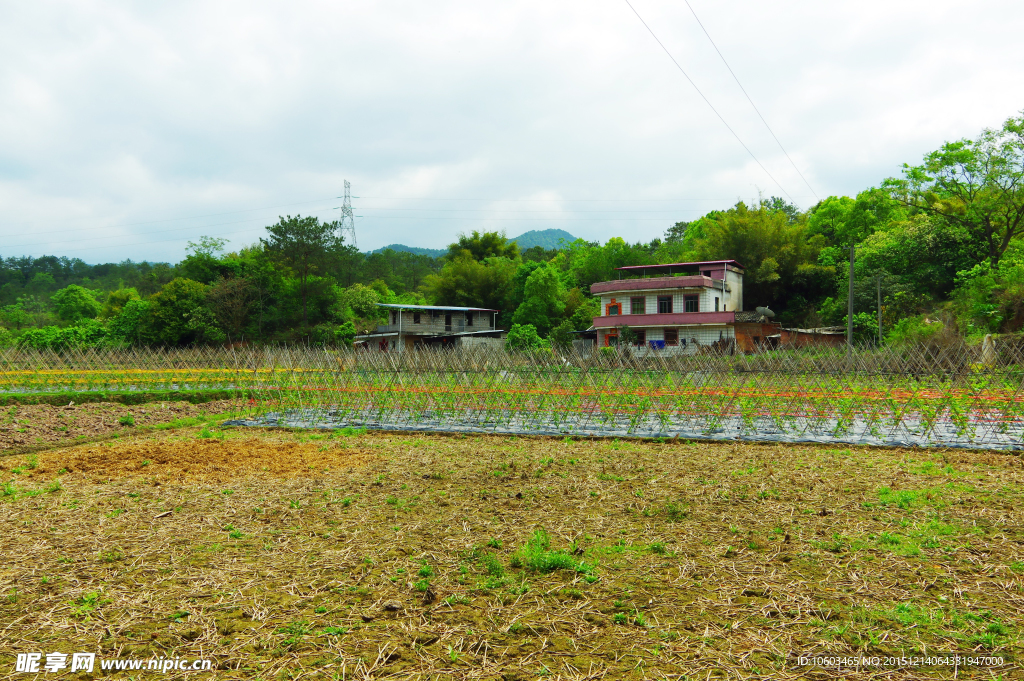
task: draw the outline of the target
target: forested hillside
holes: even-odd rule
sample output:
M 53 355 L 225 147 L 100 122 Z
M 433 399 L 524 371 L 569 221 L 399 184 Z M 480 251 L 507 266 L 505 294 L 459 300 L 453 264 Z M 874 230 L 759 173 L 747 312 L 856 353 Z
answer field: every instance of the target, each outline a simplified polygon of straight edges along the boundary
M 563 245 L 535 245 L 524 252 L 501 234 L 470 232 L 439 257 L 389 250 L 366 255 L 340 241 L 336 224 L 305 217 L 282 217 L 259 243 L 233 250 L 222 240 L 207 237 L 190 245 L 187 257 L 177 264 L 138 262 L 89 265 L 78 259 L 6 256 L 0 269 L 0 344 L 60 348 L 71 346 L 141 344 L 170 346 L 203 343 L 286 341 L 341 344 L 378 323 L 377 302 L 433 303 L 498 308 L 503 326 L 532 325 L 540 336 L 564 343 L 570 331 L 586 329 L 597 309 L 588 292 L 591 283 L 614 278 L 616 266 L 735 258 L 746 267 L 745 306 L 770 305 L 784 324 L 803 327 L 845 324 L 849 249 L 855 247 L 855 325 L 864 340 L 873 335 L 880 286 L 883 322 L 892 343 L 944 333 L 975 337 L 988 333 L 1018 333 L 1024 324 L 1024 114 L 972 138 L 945 143 L 918 163 L 854 196 L 831 196 L 804 212 L 776 197 L 724 206 L 694 221 L 672 224 L 661 239 L 632 244 L 615 237 L 603 244 L 579 239 Z

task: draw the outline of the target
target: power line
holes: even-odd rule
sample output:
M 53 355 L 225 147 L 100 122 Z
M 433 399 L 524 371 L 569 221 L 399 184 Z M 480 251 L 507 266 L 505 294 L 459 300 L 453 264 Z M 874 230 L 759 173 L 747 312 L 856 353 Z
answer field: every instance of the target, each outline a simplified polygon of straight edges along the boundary
M 108 235 L 92 237 L 87 237 L 82 239 L 68 240 L 64 239 L 60 240 L 60 244 L 73 244 L 101 240 L 109 240 L 122 239 L 126 236 L 144 236 L 182 231 L 181 227 L 171 229 L 161 230 L 135 235 Z M 259 218 L 250 218 L 250 219 L 221 223 L 217 223 L 200 227 L 192 228 L 193 231 L 210 227 L 214 227 L 252 222 Z M 36 246 L 46 246 L 51 245 L 51 242 L 41 242 L 29 244 L 16 244 L 12 246 L 5 244 L 5 248 L 22 248 Z M 180 239 L 196 238 L 194 237 L 181 235 Z M 220 236 L 218 235 L 202 235 L 205 236 Z M 152 243 L 163 243 L 159 241 Z
M 323 203 L 330 199 L 318 199 L 318 200 L 295 202 L 264 207 L 199 215 L 187 216 L 158 220 L 110 225 L 106 227 L 112 228 L 136 226 L 154 224 L 158 224 L 211 217 L 257 211 L 262 210 L 299 205 L 306 205 L 312 203 Z M 82 231 L 83 228 L 78 228 L 58 230 L 46 232 L 37 232 L 33 234 L 55 234 Z
M 555 201 L 564 203 L 654 203 L 733 201 L 738 197 L 728 197 L 673 198 L 669 199 L 641 198 L 637 199 L 587 199 L 551 198 L 529 199 L 432 197 L 362 197 L 366 199 L 397 201 L 415 201 L 509 203 L 539 203 Z M 313 203 L 326 203 L 329 199 L 279 204 L 265 207 L 164 219 L 129 223 L 119 223 L 102 226 L 109 229 L 160 224 L 257 211 L 299 205 L 307 205 Z M 543 211 L 500 209 L 450 209 L 390 207 L 386 208 L 366 208 L 365 210 L 411 211 L 416 210 L 435 212 L 449 211 L 510 212 L 547 212 Z M 80 227 L 68 229 L 54 230 L 43 232 L 31 232 L 31 236 L 38 236 L 76 232 L 96 228 Z M 668 208 L 657 211 L 629 211 L 593 210 L 587 211 L 573 210 L 574 213 L 649 212 L 666 212 L 678 210 L 691 210 L 684 208 L 677 209 Z M 25 225 L 4 227 L 5 230 L 16 230 L 23 231 L 31 228 Z M 325 208 L 313 209 L 318 212 L 329 210 Z
M 145 246 L 154 244 L 180 242 L 187 240 L 189 237 L 182 236 L 176 238 L 153 241 L 149 241 L 130 243 L 121 243 L 109 245 L 92 246 L 81 248 L 74 248 L 75 252 L 94 250 L 107 248 L 139 246 Z M 202 236 L 218 237 L 236 235 L 240 233 L 237 230 L 233 231 L 211 234 L 206 234 Z M 49 244 L 31 244 L 29 245 L 16 246 L 15 248 L 20 248 L 35 245 L 51 245 Z M 61 242 L 61 245 L 68 243 L 74 242 Z
M 819 197 L 799 169 L 750 97 L 722 53 L 697 15 L 688 0 L 684 0 L 699 25 L 727 68 L 741 90 L 784 154 L 810 191 L 820 201 Z
M 473 221 L 483 223 L 499 221 L 520 222 L 586 222 L 593 223 L 596 219 L 588 217 L 533 217 L 519 218 L 515 217 L 455 216 L 386 216 L 373 215 L 371 219 L 384 220 L 428 220 Z M 180 227 L 134 235 L 110 235 L 89 237 L 73 240 L 61 239 L 57 245 L 77 244 L 95 241 L 113 241 L 136 236 L 144 236 L 181 231 Z M 43 246 L 54 246 L 54 242 L 38 242 L 25 244 L 4 244 L 4 250 L 20 249 Z M 671 217 L 616 218 L 610 220 L 636 222 L 642 221 L 663 223 L 672 219 Z M 132 244 L 117 244 L 126 246 L 146 245 L 150 243 L 164 243 L 195 238 L 199 235 L 183 235 L 175 239 L 139 242 Z M 211 227 L 251 222 L 256 219 L 250 219 L 216 224 L 192 228 L 188 231 L 197 231 Z M 200 236 L 221 236 L 230 235 L 237 232 L 226 232 L 217 234 L 203 234 Z M 107 246 L 91 246 L 75 250 L 90 250 Z M 684 209 L 676 212 L 692 212 L 696 209 Z
M 703 93 L 671 53 L 665 46 L 638 12 L 628 0 L 624 0 L 662 49 L 710 108 L 751 157 L 787 197 L 790 201 L 794 200 L 789 194 L 767 169 L 747 146 Z

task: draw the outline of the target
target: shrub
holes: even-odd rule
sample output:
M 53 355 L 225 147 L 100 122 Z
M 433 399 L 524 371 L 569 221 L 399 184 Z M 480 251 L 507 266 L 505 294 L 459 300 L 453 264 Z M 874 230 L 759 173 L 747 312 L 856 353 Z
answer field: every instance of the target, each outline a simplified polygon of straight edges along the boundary
M 508 334 L 506 341 L 507 348 L 513 350 L 537 350 L 549 348 L 549 343 L 540 337 L 535 327 L 531 324 L 513 324 Z
M 937 320 L 931 320 L 924 316 L 903 318 L 894 325 L 887 335 L 887 342 L 894 344 L 916 344 L 928 342 L 936 338 L 944 329 L 944 324 Z
M 107 340 L 107 332 L 102 323 L 92 319 L 85 319 L 73 326 L 66 327 L 48 326 L 29 330 L 23 333 L 17 340 L 18 347 L 35 349 L 60 351 L 75 348 L 104 345 Z
M 139 345 L 152 339 L 151 329 L 152 325 L 151 302 L 141 300 L 129 299 L 115 316 L 111 318 L 108 324 L 108 332 L 111 339 L 116 342 L 132 345 Z
M 327 346 L 334 345 L 336 341 L 336 336 L 337 328 L 334 324 L 328 323 L 322 323 L 313 327 L 309 333 L 309 341 L 311 345 L 320 346 Z
M 335 340 L 340 346 L 347 347 L 351 347 L 356 333 L 355 324 L 351 321 L 347 321 L 338 327 L 335 332 Z

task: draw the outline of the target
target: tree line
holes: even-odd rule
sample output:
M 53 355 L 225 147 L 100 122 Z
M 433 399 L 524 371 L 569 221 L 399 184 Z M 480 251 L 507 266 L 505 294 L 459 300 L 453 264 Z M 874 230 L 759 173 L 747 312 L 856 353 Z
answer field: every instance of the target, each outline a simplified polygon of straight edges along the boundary
M 669 226 L 662 238 L 631 244 L 618 236 L 602 244 L 581 239 L 550 249 L 535 247 L 523 252 L 500 233 L 475 231 L 459 237 L 440 258 L 390 250 L 368 255 L 343 242 L 336 223 L 301 216 L 280 218 L 257 243 L 230 251 L 225 240 L 206 237 L 189 244 L 186 257 L 179 264 L 130 262 L 89 265 L 79 259 L 12 257 L 0 260 L 0 344 L 59 349 L 87 345 L 179 345 L 254 342 L 350 343 L 355 334 L 372 330 L 382 319 L 377 303 L 456 305 L 500 309 L 499 322 L 521 344 L 565 343 L 598 313 L 589 285 L 617 277 L 618 266 L 734 258 L 745 267 L 745 306 L 770 306 L 785 326 L 816 327 L 846 324 L 849 252 L 854 249 L 855 328 L 863 339 L 874 337 L 880 290 L 881 314 L 890 341 L 920 339 L 948 330 L 967 336 L 1021 331 L 1024 321 L 1024 113 L 974 137 L 945 143 L 918 163 L 854 196 L 830 196 L 804 211 L 777 197 L 759 198 Z

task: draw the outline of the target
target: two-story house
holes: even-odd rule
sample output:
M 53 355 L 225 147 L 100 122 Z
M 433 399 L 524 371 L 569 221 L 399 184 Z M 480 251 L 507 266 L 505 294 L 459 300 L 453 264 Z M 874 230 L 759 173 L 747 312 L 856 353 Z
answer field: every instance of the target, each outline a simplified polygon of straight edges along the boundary
M 771 324 L 758 313 L 743 313 L 743 266 L 735 260 L 680 263 L 616 268 L 623 275 L 619 280 L 594 283 L 590 286 L 591 293 L 600 297 L 601 315 L 592 319 L 599 347 L 617 345 L 624 326 L 628 328 L 634 345 L 652 351 L 695 352 L 702 346 L 738 344 L 743 351 L 772 331 Z
M 377 304 L 388 312 L 387 324 L 379 325 L 374 333 L 356 336 L 355 342 L 364 349 L 402 352 L 429 346 L 462 346 L 489 344 L 501 345 L 504 331 L 496 327 L 496 316 L 499 310 L 469 307 L 390 304 Z

